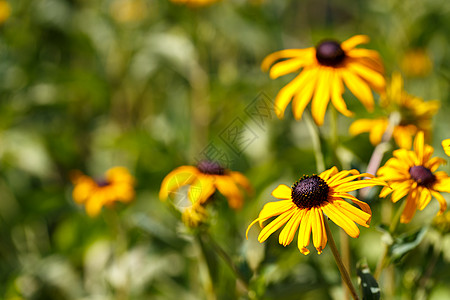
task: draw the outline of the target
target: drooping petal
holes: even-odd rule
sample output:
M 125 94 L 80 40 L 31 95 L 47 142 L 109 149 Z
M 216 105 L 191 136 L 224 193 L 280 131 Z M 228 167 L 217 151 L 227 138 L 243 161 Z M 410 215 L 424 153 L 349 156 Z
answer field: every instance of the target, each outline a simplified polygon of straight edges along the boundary
M 322 206 L 322 209 L 327 216 L 337 225 L 343 229 L 348 235 L 354 238 L 360 237 L 359 236 L 360 231 L 353 221 L 341 212 L 340 211 L 336 206 L 331 203 L 326 205 Z
M 188 196 L 189 200 L 193 203 L 205 203 L 209 198 L 215 191 L 216 189 L 214 184 L 214 180 L 212 176 L 199 176 L 191 185 L 189 188 L 188 192 Z
M 225 196 L 227 199 L 230 207 L 234 209 L 240 209 L 243 204 L 243 196 L 241 192 L 231 177 L 226 175 L 219 175 L 215 177 L 215 185 L 221 194 Z
M 321 126 L 323 123 L 325 114 L 330 98 L 330 86 L 331 88 L 330 82 L 331 72 L 329 67 L 320 67 L 318 73 L 317 84 L 312 102 L 312 115 L 314 120 L 317 125 Z
M 427 188 L 419 187 L 418 192 L 419 193 L 418 208 L 420 210 L 422 210 L 427 206 L 431 199 L 432 198 L 430 190 Z
M 375 71 L 372 69 L 359 63 L 358 61 L 354 61 L 347 64 L 346 67 L 358 75 L 377 90 L 379 91 L 383 91 L 385 87 L 386 83 L 384 76 L 382 76 L 379 72 Z
M 336 200 L 332 202 L 334 203 L 336 207 L 338 207 L 340 212 L 342 213 L 354 222 L 355 222 L 360 225 L 365 227 L 369 227 L 369 224 L 371 219 L 371 215 L 359 209 L 345 201 L 341 200 Z
M 366 108 L 369 111 L 373 111 L 374 101 L 372 92 L 366 82 L 352 72 L 345 69 L 341 69 L 342 77 L 346 85 L 349 89 L 360 101 Z
M 305 211 L 305 210 L 296 209 L 294 214 L 287 223 L 286 225 L 280 233 L 279 238 L 279 243 L 284 246 L 289 245 L 292 241 L 299 226 Z
M 331 99 L 332 103 L 337 110 L 342 114 L 345 116 L 349 117 L 353 116 L 353 112 L 347 109 L 347 105 L 342 97 L 343 91 L 344 93 L 344 88 L 342 80 L 339 69 L 336 69 L 333 74 L 332 78 L 330 79 L 331 85 Z
M 271 222 L 266 226 L 263 228 L 258 237 L 258 241 L 261 243 L 265 241 L 271 234 L 277 230 L 289 220 L 293 215 L 296 211 L 297 210 L 290 210 L 286 212 L 285 212 L 277 217 L 276 219 Z
M 245 189 L 250 195 L 253 193 L 253 189 L 248 179 L 242 173 L 234 171 L 230 171 L 228 175 L 239 185 Z
M 440 205 L 440 209 L 438 213 L 438 215 L 442 214 L 447 208 L 447 203 L 444 197 L 439 193 L 433 190 L 430 190 L 432 195 L 437 199 Z
M 406 181 L 403 181 L 396 187 L 392 189 L 394 190 L 391 196 L 391 199 L 393 203 L 395 203 L 407 195 L 411 188 L 411 184 L 412 184 L 410 180 Z
M 322 210 L 319 208 L 315 207 L 311 209 L 312 225 L 312 227 L 313 243 L 318 252 L 318 254 L 321 254 L 323 249 L 323 244 L 324 244 L 323 240 L 326 239 L 326 233 L 324 236 L 324 230 L 323 217 Z
M 298 247 L 301 253 L 305 255 L 309 254 L 311 252 L 306 248 L 309 244 L 312 227 L 311 226 L 311 219 L 312 221 L 311 214 L 311 210 L 305 210 L 305 212 L 301 224 L 300 222 L 300 227 L 298 235 Z
M 409 223 L 413 217 L 416 211 L 417 207 L 417 203 L 418 199 L 417 190 L 416 188 L 413 188 L 408 195 L 407 199 L 406 200 L 406 205 L 402 213 L 400 220 L 401 223 Z
M 444 139 L 441 144 L 442 144 L 442 146 L 447 156 L 450 156 L 450 138 L 448 139 Z
M 294 116 L 296 120 L 300 120 L 304 111 L 306 107 L 310 101 L 316 86 L 318 69 L 314 68 L 315 69 L 305 70 L 301 73 L 309 72 L 305 74 L 305 80 L 302 86 L 298 88 L 296 93 L 294 96 L 292 107 Z

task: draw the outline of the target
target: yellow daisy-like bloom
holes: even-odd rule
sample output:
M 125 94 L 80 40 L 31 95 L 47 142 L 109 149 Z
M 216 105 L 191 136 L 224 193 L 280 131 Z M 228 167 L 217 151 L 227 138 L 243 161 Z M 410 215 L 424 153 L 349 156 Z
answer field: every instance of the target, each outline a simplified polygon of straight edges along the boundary
M 355 223 L 368 228 L 371 218 L 371 210 L 369 205 L 353 196 L 349 192 L 366 187 L 378 185 L 386 185 L 386 183 L 366 173 L 361 174 L 356 170 L 343 171 L 339 172 L 335 166 L 318 175 L 304 176 L 291 187 L 283 184 L 279 185 L 272 193 L 275 198 L 282 199 L 281 201 L 267 203 L 260 212 L 258 218 L 248 226 L 247 234 L 252 225 L 258 222 L 262 229 L 257 240 L 262 243 L 273 233 L 286 223 L 279 236 L 279 243 L 285 246 L 291 243 L 298 228 L 298 247 L 301 253 L 307 255 L 310 251 L 306 248 L 309 244 L 311 232 L 313 236 L 313 243 L 319 254 L 323 251 L 327 241 L 324 222 L 324 214 L 353 238 L 357 238 L 360 232 Z M 275 216 L 277 217 L 263 228 L 263 222 Z M 343 198 L 351 200 L 361 208 L 359 209 L 347 202 Z M 354 180 L 363 177 L 370 177 L 372 179 Z
M 442 141 L 442 146 L 447 156 L 450 156 L 450 139 L 446 139 Z
M 383 188 L 379 197 L 385 197 L 392 192 L 391 198 L 394 203 L 398 201 L 407 195 L 406 202 L 400 221 L 402 223 L 409 223 L 413 217 L 417 209 L 422 210 L 427 206 L 433 196 L 439 201 L 440 207 L 438 214 L 442 213 L 447 209 L 447 204 L 440 192 L 450 192 L 450 179 L 445 171 L 435 172 L 440 165 L 446 162 L 444 159 L 437 157 L 431 157 L 434 151 L 433 147 L 425 144 L 423 132 L 419 132 L 415 138 L 414 143 L 414 151 L 403 149 L 399 149 L 393 152 L 394 157 L 389 159 L 384 166 L 378 170 L 377 175 L 388 183 L 392 189 Z
M 198 202 L 192 205 L 184 210 L 182 214 L 182 220 L 185 225 L 192 228 L 196 228 L 197 227 L 208 219 L 208 213 L 206 209 L 203 205 Z
M 84 204 L 87 214 L 92 217 L 96 216 L 100 213 L 102 206 L 109 206 L 117 202 L 122 202 L 127 203 L 134 199 L 134 179 L 125 167 L 115 167 L 108 170 L 105 174 L 105 178 L 101 180 L 95 180 L 90 177 L 85 175 L 78 171 L 73 174 L 72 181 L 75 186 L 73 190 L 72 196 L 75 202 L 79 204 Z
M 284 111 L 292 99 L 293 114 L 297 120 L 301 119 L 304 110 L 312 97 L 312 114 L 316 124 L 322 125 L 327 107 L 330 100 L 336 109 L 345 116 L 351 116 L 352 112 L 348 110 L 345 102 L 342 97 L 344 90 L 344 83 L 348 88 L 370 112 L 374 107 L 374 102 L 371 87 L 380 93 L 384 91 L 385 85 L 385 80 L 383 76 L 383 66 L 377 52 L 373 50 L 354 48 L 360 44 L 367 43 L 370 39 L 364 35 L 356 35 L 341 43 L 331 40 L 324 40 L 316 46 L 304 49 L 294 49 L 282 50 L 271 54 L 264 59 L 261 66 L 264 71 L 270 70 L 270 77 L 274 79 L 301 69 L 300 73 L 287 85 L 280 90 L 275 100 L 275 111 L 280 120 L 284 115 Z
M 396 143 L 400 148 L 411 149 L 413 136 L 420 131 L 424 131 L 427 135 L 430 131 L 432 126 L 432 118 L 437 112 L 440 106 L 439 100 L 425 101 L 420 98 L 410 95 L 403 90 L 404 85 L 403 80 L 400 74 L 396 72 L 392 76 L 391 82 L 386 89 L 386 94 L 382 95 L 381 100 L 381 106 L 385 108 L 389 114 L 396 111 L 400 114 L 400 121 L 398 125 L 393 128 L 393 137 Z M 357 135 L 366 132 L 370 132 L 370 140 L 373 145 L 381 143 L 382 137 L 388 126 L 389 122 L 388 117 L 383 117 L 376 119 L 359 119 L 352 123 L 349 129 L 350 134 Z
M 207 202 L 216 190 L 226 197 L 231 208 L 236 209 L 242 208 L 243 200 L 243 195 L 240 188 L 246 189 L 249 194 L 252 191 L 251 186 L 247 178 L 239 172 L 231 171 L 221 167 L 218 163 L 209 161 L 202 161 L 196 166 L 181 166 L 169 173 L 164 179 L 161 185 L 159 196 L 161 200 L 166 200 L 170 194 L 174 192 L 184 185 L 190 185 L 188 193 L 188 196 L 192 203 L 198 203 L 203 204 Z
M 182 4 L 193 7 L 200 7 L 209 5 L 219 1 L 221 0 L 169 0 L 173 3 L 178 4 Z

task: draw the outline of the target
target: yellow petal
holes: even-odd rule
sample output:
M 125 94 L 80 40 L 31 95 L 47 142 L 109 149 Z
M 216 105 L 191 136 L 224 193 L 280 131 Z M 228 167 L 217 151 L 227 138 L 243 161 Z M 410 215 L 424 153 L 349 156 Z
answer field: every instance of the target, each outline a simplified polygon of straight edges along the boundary
M 360 232 L 358 228 L 352 220 L 350 219 L 345 215 L 331 203 L 324 206 L 322 206 L 322 209 L 327 216 L 337 225 L 343 229 L 348 235 L 354 238 L 360 237 L 359 236 Z
M 384 76 L 370 68 L 361 64 L 357 61 L 352 61 L 348 63 L 347 62 L 346 67 L 358 75 L 377 90 L 380 91 L 384 90 L 386 83 Z
M 269 74 L 272 79 L 275 79 L 279 77 L 296 71 L 300 69 L 305 63 L 305 59 L 300 57 L 301 58 L 295 58 L 279 62 L 275 64 L 271 67 L 270 72 Z
M 278 118 L 282 119 L 284 116 L 284 111 L 294 95 L 299 92 L 299 90 L 303 88 L 309 75 L 309 69 L 305 68 L 302 72 L 289 83 L 284 87 L 280 90 L 275 99 L 275 107 L 274 105 L 275 112 Z
M 215 177 L 215 185 L 221 194 L 227 198 L 229 205 L 232 209 L 240 209 L 243 204 L 243 196 L 241 192 L 231 177 L 226 175 L 219 175 Z
M 294 214 L 287 223 L 286 225 L 280 233 L 279 238 L 279 243 L 284 246 L 289 245 L 292 241 L 299 226 L 301 221 L 304 214 L 304 210 L 296 209 Z
M 431 194 L 430 190 L 426 188 L 420 187 L 418 193 L 419 193 L 418 208 L 420 210 L 422 210 L 427 206 L 431 199 Z
M 272 192 L 271 195 L 276 198 L 281 199 L 291 199 L 292 191 L 292 189 L 288 186 L 283 184 L 279 184 Z
M 447 208 L 447 203 L 443 196 L 439 193 L 435 191 L 431 190 L 432 195 L 437 199 L 440 205 L 440 211 L 439 209 L 438 215 L 443 213 Z
M 313 52 L 315 53 L 315 48 L 311 47 L 310 48 L 302 49 L 288 49 L 275 52 L 265 57 L 261 65 L 261 69 L 266 72 L 275 61 L 282 59 L 296 57 L 301 57 L 306 55 L 308 58 L 308 54 L 311 55 L 310 53 Z
M 364 44 L 369 42 L 370 40 L 368 36 L 366 35 L 356 35 L 352 37 L 341 43 L 341 47 L 344 52 L 348 51 L 360 44 Z
M 286 212 L 277 217 L 276 219 L 271 222 L 266 226 L 263 229 L 260 233 L 258 237 L 258 241 L 261 243 L 265 241 L 269 236 L 277 230 L 289 220 L 293 215 L 296 211 L 297 210 L 290 210 Z
M 417 134 L 414 141 L 414 150 L 418 159 L 415 161 L 416 165 L 423 165 L 424 147 L 424 135 L 423 131 L 421 131 L 417 133 Z
M 189 184 L 193 182 L 199 172 L 198 169 L 192 166 L 182 166 L 177 168 L 168 174 L 164 179 L 161 185 L 159 196 L 160 200 L 166 200 L 169 194 L 180 188 L 181 186 Z
M 262 223 L 270 218 L 281 214 L 296 207 L 296 205 L 290 200 L 281 200 L 283 201 L 270 202 L 264 205 L 264 206 L 259 215 L 258 219 L 261 227 L 263 228 Z
M 337 167 L 333 166 L 333 167 L 321 173 L 319 176 L 321 178 L 325 181 L 329 181 L 327 180 L 332 176 L 333 176 L 338 173 L 338 171 Z
M 193 203 L 205 203 L 209 198 L 215 191 L 215 187 L 214 185 L 212 176 L 199 176 L 191 185 L 189 188 L 188 192 L 188 196 L 189 200 Z
M 246 190 L 250 195 L 253 193 L 253 189 L 248 179 L 243 174 L 239 172 L 231 171 L 230 173 L 229 171 L 229 176 L 238 184 Z
M 352 112 L 348 110 L 345 102 L 342 97 L 343 91 L 344 93 L 344 87 L 342 81 L 342 80 L 339 69 L 336 69 L 333 74 L 332 78 L 330 79 L 331 83 L 331 100 L 334 107 L 342 114 L 347 117 L 349 117 L 354 116 Z
M 413 217 L 416 211 L 418 198 L 417 191 L 417 189 L 412 189 L 410 193 L 409 193 L 406 201 L 406 205 L 402 213 L 400 220 L 401 223 L 409 223 Z
M 311 213 L 312 221 L 311 219 L 312 230 L 313 242 L 314 246 L 318 252 L 318 254 L 321 254 L 324 246 L 323 247 L 324 242 L 323 241 L 325 237 L 326 239 L 326 233 L 324 236 L 324 227 L 322 210 L 319 208 L 313 208 L 311 209 Z
M 447 156 L 450 156 L 450 139 L 446 139 L 442 141 L 442 146 Z
M 294 117 L 299 121 L 302 117 L 303 112 L 310 101 L 316 86 L 317 78 L 317 74 L 318 68 L 313 69 L 305 70 L 302 72 L 305 76 L 304 82 L 302 84 L 298 89 L 294 97 L 292 106 Z
M 369 224 L 371 219 L 371 215 L 359 209 L 345 201 L 341 200 L 336 200 L 332 203 L 335 204 L 337 208 L 338 207 L 340 212 L 342 213 L 354 222 L 365 227 L 369 227 L 368 224 Z
M 361 103 L 365 106 L 368 111 L 373 111 L 374 101 L 372 93 L 367 83 L 363 81 L 360 77 L 356 75 L 352 72 L 345 69 L 341 69 L 342 77 L 346 85 L 349 89 Z
M 359 173 L 360 172 L 354 169 L 353 169 L 351 170 L 347 170 L 341 171 L 338 173 L 334 175 L 329 179 L 327 180 L 327 184 L 330 185 L 334 185 L 334 183 L 349 175 L 358 175 Z
M 321 126 L 323 123 L 325 114 L 330 98 L 330 75 L 331 73 L 328 67 L 320 67 L 318 74 L 317 84 L 312 102 L 312 115 L 314 120 L 317 125 Z
M 310 251 L 306 248 L 309 244 L 312 227 L 311 226 L 311 221 L 312 219 L 311 214 L 311 210 L 305 210 L 305 212 L 301 223 L 300 226 L 298 237 L 298 247 L 301 253 L 305 255 L 309 254 Z

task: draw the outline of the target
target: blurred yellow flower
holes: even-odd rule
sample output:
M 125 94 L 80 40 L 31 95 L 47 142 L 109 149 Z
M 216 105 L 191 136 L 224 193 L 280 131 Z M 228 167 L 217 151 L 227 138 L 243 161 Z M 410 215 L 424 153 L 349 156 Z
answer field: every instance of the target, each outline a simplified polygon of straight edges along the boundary
M 95 180 L 90 177 L 85 175 L 78 171 L 74 172 L 72 176 L 72 181 L 75 186 L 74 187 L 72 195 L 75 202 L 79 204 L 84 204 L 87 214 L 92 217 L 96 216 L 100 213 L 102 206 L 109 206 L 118 201 L 121 202 L 127 203 L 133 200 L 135 194 L 134 189 L 134 179 L 125 167 L 115 167 L 108 170 L 105 174 L 105 178 L 100 180 Z
M 182 220 L 185 225 L 192 228 L 198 227 L 198 226 L 206 221 L 208 217 L 208 214 L 205 207 L 201 204 L 198 201 L 191 206 L 185 209 L 182 214 Z
M 219 1 L 221 0 L 169 0 L 173 3 L 180 4 L 182 4 L 193 7 L 197 7 L 206 6 L 214 3 Z
M 341 43 L 331 40 L 324 40 L 316 46 L 304 49 L 290 49 L 278 51 L 267 56 L 263 61 L 261 67 L 265 71 L 270 70 L 270 77 L 274 79 L 293 72 L 301 71 L 290 83 L 280 90 L 275 100 L 275 111 L 279 119 L 283 118 L 285 110 L 290 101 L 293 101 L 292 107 L 294 116 L 297 120 L 301 119 L 304 110 L 312 97 L 312 114 L 316 124 L 322 125 L 327 107 L 330 100 L 336 109 L 345 116 L 351 116 L 352 112 L 348 110 L 345 102 L 342 97 L 344 90 L 344 83 L 348 88 L 370 112 L 374 107 L 374 102 L 371 87 L 380 93 L 384 91 L 385 85 L 385 80 L 383 76 L 383 66 L 377 51 L 355 48 L 359 44 L 367 43 L 370 39 L 364 35 L 356 35 Z
M 253 191 L 247 178 L 242 174 L 238 172 L 227 170 L 215 162 L 207 161 L 202 161 L 196 166 L 182 166 L 177 168 L 168 174 L 164 179 L 161 185 L 159 196 L 161 200 L 166 200 L 170 194 L 174 192 L 184 185 L 190 185 L 188 193 L 188 197 L 193 204 L 198 203 L 202 204 L 206 203 L 217 189 L 223 195 L 227 198 L 230 207 L 234 209 L 239 209 L 243 203 L 243 196 L 240 188 L 246 189 L 249 194 Z
M 11 8 L 10 4 L 6 1 L 0 0 L 0 24 L 2 24 L 10 17 L 11 13 Z
M 450 232 L 450 211 L 445 212 L 445 213 L 435 216 L 432 222 L 432 225 L 441 232 L 445 234 Z
M 403 72 L 406 76 L 413 77 L 422 77 L 427 75 L 431 72 L 432 68 L 432 62 L 427 52 L 423 49 L 410 49 L 405 53 L 401 62 L 401 68 Z
M 450 139 L 446 139 L 442 141 L 442 146 L 447 156 L 450 156 Z
M 148 10 L 145 0 L 115 0 L 110 7 L 110 12 L 112 16 L 117 22 L 122 23 L 126 23 L 140 21 L 144 19 L 147 16 Z
M 282 199 L 281 201 L 267 203 L 260 212 L 258 217 L 247 228 L 247 239 L 249 229 L 258 221 L 262 229 L 257 240 L 262 243 L 273 233 L 286 223 L 286 225 L 279 235 L 279 243 L 285 246 L 291 243 L 298 228 L 298 247 L 301 253 L 307 255 L 310 251 L 306 248 L 309 244 L 311 232 L 313 236 L 313 244 L 320 255 L 327 243 L 324 221 L 323 213 L 353 238 L 357 238 L 360 232 L 355 223 L 368 228 L 372 214 L 369 205 L 353 196 L 349 192 L 366 187 L 378 185 L 386 185 L 386 183 L 366 173 L 361 174 L 356 170 L 338 172 L 335 166 L 319 175 L 303 176 L 291 187 L 281 184 L 271 193 L 275 198 Z M 263 228 L 263 223 L 274 216 L 278 217 Z M 359 209 L 347 202 L 343 198 L 351 200 L 361 208 Z M 371 179 L 352 181 L 363 177 L 371 177 Z
M 403 149 L 399 149 L 393 152 L 394 157 L 389 159 L 384 166 L 378 170 L 377 175 L 388 183 L 392 189 L 384 187 L 380 193 L 380 197 L 384 198 L 392 192 L 391 198 L 394 203 L 398 201 L 407 195 L 406 204 L 400 220 L 401 223 L 409 223 L 413 217 L 417 209 L 422 210 L 427 206 L 433 196 L 439 201 L 440 207 L 438 214 L 442 214 L 446 210 L 447 206 L 446 200 L 439 192 L 450 192 L 450 179 L 445 171 L 435 172 L 440 165 L 446 162 L 444 159 L 437 157 L 431 157 L 434 151 L 433 147 L 424 143 L 424 134 L 421 130 L 416 136 L 414 142 L 414 151 Z
M 437 112 L 440 106 L 439 100 L 424 101 L 423 99 L 410 95 L 403 90 L 403 80 L 400 74 L 396 72 L 392 75 L 391 81 L 386 90 L 386 94 L 382 95 L 381 100 L 381 106 L 385 108 L 388 113 L 397 112 L 400 114 L 400 123 L 393 128 L 393 137 L 396 143 L 400 148 L 409 149 L 411 148 L 413 136 L 419 131 L 424 131 L 427 136 L 432 128 L 432 118 Z M 349 129 L 350 135 L 357 135 L 366 132 L 370 132 L 370 141 L 374 146 L 380 143 L 383 135 L 387 128 L 389 123 L 388 116 L 375 119 L 360 119 L 353 122 Z

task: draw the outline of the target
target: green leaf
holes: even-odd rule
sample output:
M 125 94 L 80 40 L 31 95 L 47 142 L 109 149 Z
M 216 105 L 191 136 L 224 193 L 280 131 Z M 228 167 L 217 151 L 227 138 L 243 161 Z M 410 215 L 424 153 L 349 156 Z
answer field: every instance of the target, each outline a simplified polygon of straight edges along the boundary
M 402 257 L 419 245 L 428 229 L 428 227 L 423 227 L 417 231 L 410 233 L 406 233 L 397 237 L 392 245 L 389 249 L 390 259 L 391 257 L 392 262 L 396 263 L 400 261 Z
M 375 278 L 373 277 L 367 264 L 364 259 L 364 261 L 358 263 L 357 270 L 357 274 L 359 279 L 362 292 L 362 300 L 380 300 L 380 289 L 378 284 Z

